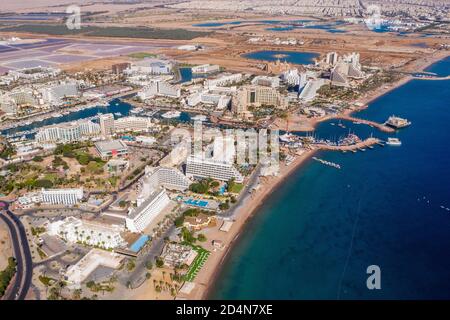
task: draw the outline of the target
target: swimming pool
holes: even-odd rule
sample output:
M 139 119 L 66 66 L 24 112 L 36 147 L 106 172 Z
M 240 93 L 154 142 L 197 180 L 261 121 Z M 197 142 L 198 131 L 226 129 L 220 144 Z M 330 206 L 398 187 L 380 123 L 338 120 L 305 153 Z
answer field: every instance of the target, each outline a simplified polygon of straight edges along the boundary
M 136 253 L 140 251 L 145 244 L 150 238 L 148 235 L 142 235 L 141 237 L 130 246 L 130 250 Z
M 208 201 L 203 200 L 199 200 L 189 199 L 183 202 L 188 205 L 200 207 L 204 208 L 208 206 Z

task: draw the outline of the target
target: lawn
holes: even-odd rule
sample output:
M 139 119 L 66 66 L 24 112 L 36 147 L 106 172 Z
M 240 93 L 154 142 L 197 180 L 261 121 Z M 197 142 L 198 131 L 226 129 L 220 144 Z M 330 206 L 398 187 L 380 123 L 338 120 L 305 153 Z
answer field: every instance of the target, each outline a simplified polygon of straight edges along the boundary
M 185 281 L 193 281 L 200 270 L 203 266 L 207 259 L 210 253 L 210 252 L 203 248 L 199 246 L 193 246 L 193 249 L 197 251 L 199 253 L 198 254 L 192 263 L 188 272 L 186 273 L 184 277 Z
M 230 192 L 239 194 L 244 186 L 243 184 L 237 183 L 233 183 Z

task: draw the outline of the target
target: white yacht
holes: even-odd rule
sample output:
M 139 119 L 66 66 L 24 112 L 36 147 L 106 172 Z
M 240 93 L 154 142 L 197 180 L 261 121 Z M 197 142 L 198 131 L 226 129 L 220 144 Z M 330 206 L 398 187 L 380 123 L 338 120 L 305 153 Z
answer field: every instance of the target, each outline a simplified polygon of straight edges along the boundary
M 387 142 L 386 143 L 387 145 L 396 146 L 401 146 L 402 143 L 401 142 L 398 138 L 388 138 Z
M 181 114 L 181 112 L 177 111 L 171 111 L 167 112 L 163 114 L 162 113 L 162 117 L 167 119 L 178 118 Z
M 197 121 L 206 121 L 207 119 L 208 118 L 204 115 L 199 114 L 190 118 L 192 119 L 190 120 Z

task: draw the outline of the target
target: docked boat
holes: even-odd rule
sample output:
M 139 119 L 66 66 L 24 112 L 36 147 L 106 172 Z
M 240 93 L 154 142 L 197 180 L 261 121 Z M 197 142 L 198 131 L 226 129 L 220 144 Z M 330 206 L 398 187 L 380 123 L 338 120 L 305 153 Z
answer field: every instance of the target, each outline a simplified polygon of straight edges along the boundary
M 387 125 L 397 129 L 403 128 L 408 126 L 411 125 L 411 121 L 410 123 L 407 119 L 400 118 L 393 115 L 392 117 L 391 115 L 385 123 Z
M 163 114 L 162 115 L 163 118 L 167 119 L 178 118 L 181 114 L 181 112 L 177 111 L 171 111 L 167 112 Z
M 204 115 L 198 114 L 200 115 L 198 115 L 191 117 L 191 120 L 196 121 L 206 121 L 207 119 L 208 118 Z
M 139 113 L 143 112 L 143 108 L 138 107 L 138 108 L 131 109 L 130 112 L 130 113 L 135 114 L 139 114 Z
M 398 138 L 388 138 L 387 142 L 386 143 L 387 145 L 396 146 L 401 146 L 402 143 L 401 142 Z
M 293 135 L 289 133 L 286 133 L 280 136 L 279 137 L 280 141 L 282 142 L 289 143 L 293 141 Z
M 115 112 L 114 115 L 118 116 L 122 116 L 123 115 L 119 112 Z

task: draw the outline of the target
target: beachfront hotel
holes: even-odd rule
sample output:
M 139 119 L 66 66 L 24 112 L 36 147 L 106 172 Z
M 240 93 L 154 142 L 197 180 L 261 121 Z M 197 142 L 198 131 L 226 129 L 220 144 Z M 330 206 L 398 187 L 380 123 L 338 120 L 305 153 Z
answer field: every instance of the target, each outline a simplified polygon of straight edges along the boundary
M 233 178 L 236 182 L 240 183 L 243 182 L 244 178 L 240 172 L 236 169 L 234 165 L 235 151 L 234 140 L 231 138 L 216 137 L 213 144 L 209 145 L 206 150 L 200 155 L 191 155 L 187 158 L 186 173 L 186 177 L 199 178 L 210 178 L 222 181 L 227 181 Z
M 141 232 L 154 221 L 154 220 L 165 208 L 170 202 L 170 200 L 164 188 L 151 189 L 150 188 L 143 190 L 137 200 L 137 208 L 131 208 L 129 213 L 126 219 L 126 226 L 129 231 L 134 232 Z
M 78 188 L 74 189 L 41 189 L 42 202 L 55 205 L 73 205 L 79 202 L 83 197 L 83 188 Z
M 222 181 L 228 181 L 233 178 L 234 178 L 237 183 L 242 183 L 244 179 L 238 170 L 234 167 L 233 163 L 198 157 L 192 155 L 187 159 L 186 176 L 196 178 L 210 178 Z
M 185 191 L 190 186 L 191 182 L 182 172 L 175 168 L 167 167 L 154 167 L 146 166 L 145 171 L 144 184 L 147 183 L 152 187 L 156 189 L 159 185 L 163 187 L 170 190 Z

